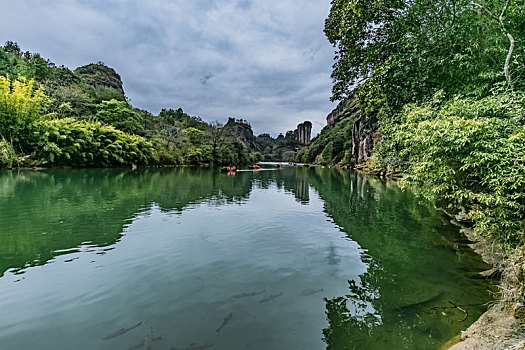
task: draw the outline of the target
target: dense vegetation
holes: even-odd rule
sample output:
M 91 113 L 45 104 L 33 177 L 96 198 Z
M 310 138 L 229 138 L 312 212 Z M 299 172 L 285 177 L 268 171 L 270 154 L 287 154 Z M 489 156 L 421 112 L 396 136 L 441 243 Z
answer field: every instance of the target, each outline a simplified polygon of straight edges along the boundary
M 234 134 L 227 131 L 218 123 L 209 124 L 196 117 L 189 116 L 180 109 L 164 109 L 156 116 L 146 111 L 135 108 L 128 103 L 125 97 L 120 76 L 112 69 L 101 63 L 87 65 L 72 71 L 63 66 L 59 67 L 37 54 L 22 52 L 16 43 L 8 42 L 0 49 L 0 167 L 66 165 L 70 166 L 99 167 L 136 165 L 205 164 L 244 164 L 256 161 L 261 155 L 254 152 Z
M 462 212 L 479 234 L 487 234 L 501 242 L 515 246 L 524 243 L 525 215 L 525 62 L 525 2 L 521 0 L 487 0 L 476 2 L 468 0 L 362 1 L 332 0 L 332 8 L 325 24 L 325 34 L 336 50 L 333 78 L 333 100 L 354 101 L 360 105 L 360 115 L 348 115 L 324 130 L 309 147 L 295 155 L 302 160 L 326 164 L 349 164 L 353 146 L 352 129 L 356 120 L 378 120 L 380 139 L 368 164 L 379 169 L 403 169 L 403 185 L 453 211 Z
M 288 162 L 294 160 L 295 151 L 299 146 L 297 141 L 297 137 L 291 129 L 284 134 L 280 134 L 274 139 L 270 134 L 264 133 L 257 136 L 254 141 L 255 149 L 262 154 L 262 158 L 267 161 L 283 161 Z

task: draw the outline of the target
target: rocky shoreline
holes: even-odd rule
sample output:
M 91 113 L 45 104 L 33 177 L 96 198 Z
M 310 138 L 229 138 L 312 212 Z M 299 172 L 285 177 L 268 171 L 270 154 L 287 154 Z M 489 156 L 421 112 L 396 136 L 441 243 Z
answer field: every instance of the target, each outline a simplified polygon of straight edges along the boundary
M 462 227 L 461 231 L 468 239 L 472 241 L 471 248 L 479 254 L 485 262 L 494 267 L 493 271 L 501 271 L 501 283 L 495 304 L 491 306 L 484 314 L 465 331 L 444 345 L 442 349 L 463 350 L 485 349 L 490 350 L 510 349 L 514 350 L 525 349 L 525 308 L 520 302 L 523 289 L 522 281 L 525 269 L 523 250 L 512 253 L 506 253 L 487 240 L 476 236 L 471 229 Z

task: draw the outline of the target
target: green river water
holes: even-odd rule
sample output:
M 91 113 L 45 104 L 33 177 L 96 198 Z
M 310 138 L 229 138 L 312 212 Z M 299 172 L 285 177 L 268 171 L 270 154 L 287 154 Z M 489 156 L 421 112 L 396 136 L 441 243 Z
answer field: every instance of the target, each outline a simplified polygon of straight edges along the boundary
M 353 172 L 325 169 L 294 167 L 256 172 L 240 172 L 232 177 L 211 169 L 99 169 L 77 170 L 66 169 L 3 171 L 0 176 L 0 349 L 195 349 L 436 349 L 467 327 L 485 311 L 495 286 L 488 281 L 472 278 L 475 273 L 488 268 L 468 246 L 468 242 L 442 213 L 391 183 L 364 177 Z M 467 315 L 450 302 L 468 311 Z

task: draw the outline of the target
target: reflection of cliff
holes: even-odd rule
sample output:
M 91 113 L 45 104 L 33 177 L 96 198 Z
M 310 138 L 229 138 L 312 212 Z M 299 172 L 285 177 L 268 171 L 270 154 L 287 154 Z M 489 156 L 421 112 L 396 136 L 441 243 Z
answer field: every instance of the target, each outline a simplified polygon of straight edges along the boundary
M 304 171 L 306 168 L 297 168 L 283 169 L 283 171 L 271 172 L 261 172 L 258 176 L 257 180 L 261 188 L 269 188 L 273 183 L 279 188 L 292 193 L 297 201 L 302 204 L 308 204 L 310 200 L 310 182 L 308 172 Z
M 447 306 L 449 299 L 459 304 L 480 304 L 468 307 L 472 321 L 484 311 L 481 304 L 490 300 L 488 283 L 480 282 L 476 284 L 465 276 L 465 268 L 479 271 L 486 268 L 461 240 L 459 233 L 433 208 L 421 205 L 412 195 L 374 179 L 366 178 L 355 173 L 310 169 L 310 181 L 323 200 L 326 212 L 343 230 L 367 252 L 361 258 L 369 266 L 367 272 L 360 276 L 360 281 L 349 281 L 348 294 L 326 300 L 328 326 L 323 333 L 329 349 L 378 348 L 421 348 L 434 347 L 457 334 L 465 325 L 456 321 L 464 316 L 457 310 L 446 310 L 450 314 L 445 317 L 439 312 L 431 312 L 432 307 Z M 432 332 L 438 328 L 441 333 Z
M 309 200 L 309 189 L 310 187 L 308 182 L 303 179 L 300 178 L 299 177 L 295 183 L 294 193 L 296 197 L 296 199 L 302 203 L 308 204 Z
M 85 244 L 101 247 L 111 245 L 119 240 L 125 226 L 139 213 L 150 208 L 153 203 L 167 211 L 181 211 L 189 204 L 208 198 L 214 198 L 218 205 L 234 201 L 240 201 L 247 197 L 251 189 L 251 177 L 229 177 L 210 170 L 182 168 L 151 170 L 143 169 L 135 171 L 110 169 L 102 170 L 64 170 L 0 172 L 0 273 L 0 277 L 10 268 L 20 269 L 24 267 L 44 264 L 55 256 L 58 250 L 73 250 Z

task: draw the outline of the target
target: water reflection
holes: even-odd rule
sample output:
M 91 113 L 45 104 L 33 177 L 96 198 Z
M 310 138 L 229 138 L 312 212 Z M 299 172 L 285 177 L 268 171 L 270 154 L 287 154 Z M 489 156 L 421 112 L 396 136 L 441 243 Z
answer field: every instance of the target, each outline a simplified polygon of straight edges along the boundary
M 175 246 L 184 242 L 200 252 L 201 268 L 206 260 L 223 274 L 233 269 L 246 270 L 255 264 L 250 260 L 256 253 L 264 260 L 258 271 L 244 271 L 245 280 L 260 283 L 255 276 L 268 283 L 278 276 L 280 285 L 269 296 L 285 292 L 275 300 L 281 301 L 290 295 L 297 296 L 296 283 L 308 283 L 302 289 L 316 291 L 319 303 L 324 295 L 324 324 L 318 327 L 318 339 L 322 338 L 328 349 L 435 348 L 465 328 L 484 310 L 483 304 L 490 299 L 487 281 L 468 279 L 470 273 L 487 268 L 468 247 L 465 241 L 440 213 L 390 183 L 364 177 L 352 172 L 315 168 L 288 168 L 274 171 L 248 172 L 227 176 L 211 169 L 180 168 L 176 169 L 102 170 L 98 169 L 82 170 L 11 171 L 0 172 L 0 278 L 8 271 L 23 273 L 28 267 L 47 264 L 59 255 L 80 251 L 95 251 L 101 254 L 111 254 L 132 222 L 146 222 L 168 233 L 176 220 L 169 221 L 169 214 L 180 215 L 205 206 L 220 209 L 225 206 L 248 206 L 255 192 L 278 190 L 292 196 L 291 202 L 298 208 L 282 205 L 288 212 L 281 223 L 278 210 L 281 204 L 272 202 L 274 196 L 260 207 L 272 212 L 271 218 L 257 208 L 249 212 L 257 221 L 234 212 L 219 221 L 225 225 L 237 224 L 224 236 L 218 236 L 212 231 L 195 229 L 200 241 L 193 242 L 189 233 L 180 237 L 165 236 L 166 242 Z M 150 274 L 153 283 L 166 283 L 165 287 L 189 285 L 178 297 L 189 298 L 199 293 L 218 294 L 224 291 L 205 290 L 204 279 L 191 264 L 197 257 L 189 256 L 184 267 L 193 274 L 172 275 L 168 268 L 167 281 Z M 362 266 L 356 269 L 340 240 L 359 244 Z M 287 235 L 292 228 L 302 227 L 309 218 L 315 226 L 304 226 L 304 242 Z M 315 241 L 316 230 L 327 229 L 317 221 L 330 222 L 330 232 L 318 233 L 323 241 L 335 233 L 338 240 L 323 242 Z M 243 280 L 236 294 L 265 290 L 265 285 L 254 286 Z M 231 237 L 237 252 L 224 251 L 222 256 L 213 255 L 225 247 L 220 241 Z M 469 308 L 467 321 L 459 322 L 463 317 L 459 309 L 447 307 L 449 301 Z M 282 266 L 291 255 L 304 260 L 304 266 Z M 254 248 L 244 226 L 265 246 Z M 339 286 L 311 285 L 318 271 L 317 281 L 332 281 Z M 253 249 L 253 254 L 244 260 L 235 260 L 244 250 Z M 306 255 L 298 248 L 316 249 L 318 255 Z M 217 271 L 212 270 L 205 283 L 212 282 Z M 353 274 L 357 269 L 359 273 L 352 279 L 339 280 Z M 159 266 L 152 265 L 151 270 L 161 275 Z M 285 319 L 287 325 L 304 320 Z M 203 305 L 201 310 L 204 314 L 211 305 Z M 150 220 L 135 219 L 151 214 Z M 283 241 L 273 241 L 276 232 Z M 193 226 L 199 226 L 199 218 L 194 218 Z M 289 336 L 295 339 L 304 333 Z M 322 203 L 322 209 L 312 206 Z M 151 293 L 161 293 L 161 287 Z M 269 265 L 276 270 L 266 271 Z M 164 300 L 174 296 L 163 295 Z M 195 312 L 188 307 L 188 314 Z
M 434 348 L 467 327 L 458 321 L 465 317 L 459 309 L 450 307 L 450 301 L 469 309 L 468 322 L 473 322 L 485 309 L 484 303 L 489 299 L 488 283 L 470 279 L 464 269 L 480 271 L 488 267 L 476 255 L 471 252 L 455 227 L 451 226 L 441 214 L 428 205 L 423 205 L 409 193 L 402 192 L 393 184 L 347 172 L 333 171 L 328 172 L 318 169 L 311 177 L 311 182 L 323 199 L 326 211 L 350 238 L 367 250 L 361 259 L 368 264 L 368 271 L 360 276 L 358 281 L 348 281 L 348 295 L 325 299 L 329 327 L 324 330 L 324 337 L 329 349 Z
M 222 205 L 230 203 L 240 203 L 249 196 L 251 189 L 251 177 L 227 177 L 207 169 L 183 168 L 175 171 L 168 169 L 142 169 L 134 171 L 122 169 L 98 169 L 72 170 L 56 169 L 41 171 L 20 170 L 20 171 L 0 171 L 0 213 L 0 278 L 10 267 L 19 272 L 26 267 L 42 265 L 58 255 L 79 251 L 83 247 L 87 249 L 112 245 L 119 241 L 125 229 L 137 215 L 156 205 L 164 212 L 181 212 L 187 207 L 204 199 L 214 198 L 209 205 Z

